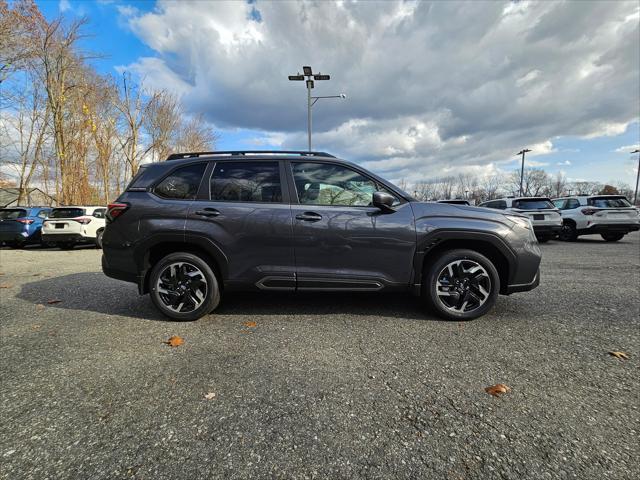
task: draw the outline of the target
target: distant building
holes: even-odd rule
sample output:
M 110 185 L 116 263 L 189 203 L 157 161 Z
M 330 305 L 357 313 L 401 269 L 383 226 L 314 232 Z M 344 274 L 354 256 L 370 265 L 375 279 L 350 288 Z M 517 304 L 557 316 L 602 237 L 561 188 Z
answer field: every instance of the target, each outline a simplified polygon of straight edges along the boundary
M 55 198 L 50 196 L 38 188 L 27 188 L 20 206 L 57 206 L 58 204 Z M 19 188 L 0 188 L 0 208 L 13 207 L 18 206 Z

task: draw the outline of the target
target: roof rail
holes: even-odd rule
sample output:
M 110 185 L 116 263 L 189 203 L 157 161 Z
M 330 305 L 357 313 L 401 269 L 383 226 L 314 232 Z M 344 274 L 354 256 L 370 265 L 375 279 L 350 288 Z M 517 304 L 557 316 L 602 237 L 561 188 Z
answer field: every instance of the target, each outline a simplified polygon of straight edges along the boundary
M 249 150 L 245 151 L 213 151 L 178 153 L 170 154 L 166 160 L 170 160 L 192 158 L 203 156 L 234 156 L 257 155 L 263 154 L 278 155 L 296 155 L 304 157 L 306 156 L 317 157 L 325 157 L 336 158 L 336 157 L 325 152 L 309 151 L 269 150 Z

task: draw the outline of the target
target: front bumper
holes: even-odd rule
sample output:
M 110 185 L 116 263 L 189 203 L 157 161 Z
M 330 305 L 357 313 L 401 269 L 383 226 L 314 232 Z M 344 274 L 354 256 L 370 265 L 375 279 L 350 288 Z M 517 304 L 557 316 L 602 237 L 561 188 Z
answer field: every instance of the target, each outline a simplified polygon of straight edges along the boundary
M 538 269 L 532 282 L 523 284 L 516 284 L 508 285 L 506 289 L 506 294 L 508 295 L 514 293 L 528 291 L 532 290 L 539 286 L 540 280 L 540 269 Z
M 95 238 L 90 237 L 86 237 L 80 234 L 48 234 L 42 233 L 42 242 L 49 244 L 67 244 L 72 243 L 76 244 L 85 243 L 95 243 Z

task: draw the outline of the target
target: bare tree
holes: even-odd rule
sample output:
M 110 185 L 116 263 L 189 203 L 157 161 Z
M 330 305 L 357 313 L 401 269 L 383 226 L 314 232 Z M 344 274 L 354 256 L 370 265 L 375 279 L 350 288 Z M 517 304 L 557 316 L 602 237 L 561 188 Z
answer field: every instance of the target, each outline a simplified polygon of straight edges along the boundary
M 180 132 L 181 120 L 183 114 L 180 103 L 177 97 L 171 93 L 166 91 L 161 91 L 151 95 L 151 99 L 146 106 L 143 119 L 143 125 L 148 135 L 152 156 L 154 161 L 166 159 L 169 154 L 175 149 L 175 145 Z
M 195 116 L 182 121 L 176 142 L 176 146 L 179 151 L 189 152 L 206 151 L 214 150 L 216 142 L 219 136 L 205 120 L 202 114 Z
M 15 172 L 17 180 L 18 196 L 18 204 L 22 204 L 33 177 L 43 160 L 47 130 L 48 112 L 44 89 L 32 71 L 27 71 L 25 80 L 22 84 L 23 88 L 13 93 L 13 103 L 15 107 L 11 114 L 6 115 L 2 133 L 4 138 L 3 143 L 5 147 L 11 146 L 15 153 L 13 159 L 7 157 L 8 164 Z

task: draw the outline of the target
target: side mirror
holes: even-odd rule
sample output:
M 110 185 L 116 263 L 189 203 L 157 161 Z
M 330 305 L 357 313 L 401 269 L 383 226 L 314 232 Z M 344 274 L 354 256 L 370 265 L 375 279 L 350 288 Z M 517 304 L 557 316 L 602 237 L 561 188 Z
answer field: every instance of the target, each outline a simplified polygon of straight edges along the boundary
M 395 200 L 395 197 L 388 193 L 379 191 L 373 193 L 372 197 L 372 204 L 383 212 L 390 213 L 395 211 L 392 206 Z

